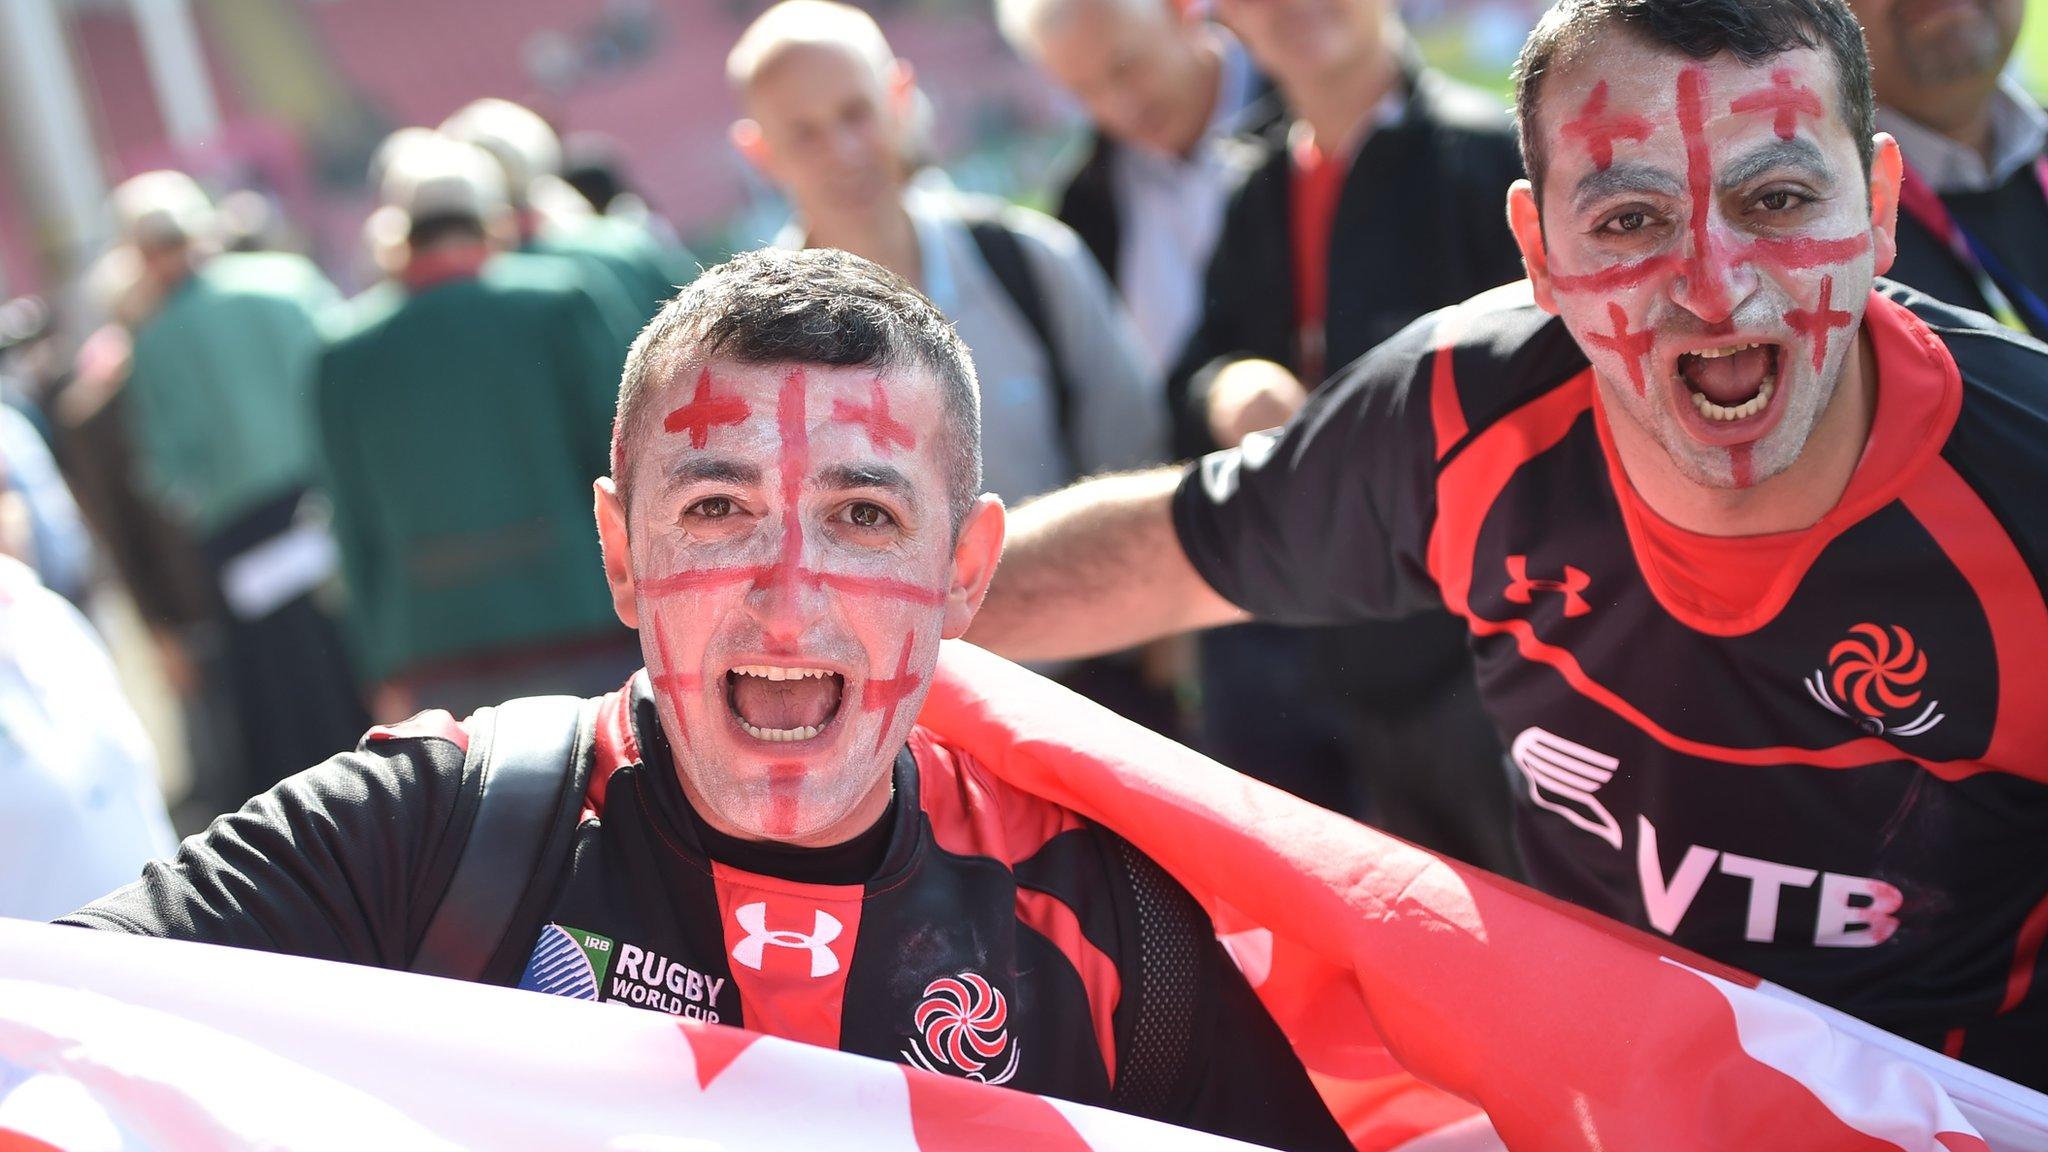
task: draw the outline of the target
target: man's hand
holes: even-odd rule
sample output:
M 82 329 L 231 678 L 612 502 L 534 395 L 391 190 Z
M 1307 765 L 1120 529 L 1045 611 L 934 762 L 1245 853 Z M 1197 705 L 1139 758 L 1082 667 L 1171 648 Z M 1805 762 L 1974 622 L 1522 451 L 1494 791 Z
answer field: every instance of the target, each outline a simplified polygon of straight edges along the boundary
M 1304 406 L 1308 393 L 1301 383 L 1287 368 L 1269 359 L 1245 359 L 1229 364 L 1218 371 L 1211 382 L 1208 397 L 1208 422 L 1211 435 L 1219 447 L 1236 447 L 1248 434 L 1283 424 Z

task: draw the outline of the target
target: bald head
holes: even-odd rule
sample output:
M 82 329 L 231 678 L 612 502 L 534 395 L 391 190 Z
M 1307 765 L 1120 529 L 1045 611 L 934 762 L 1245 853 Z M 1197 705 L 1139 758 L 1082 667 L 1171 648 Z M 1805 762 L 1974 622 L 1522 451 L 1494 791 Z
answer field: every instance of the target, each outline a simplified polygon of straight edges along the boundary
M 727 58 L 727 79 L 736 95 L 744 99 L 761 76 L 796 48 L 828 48 L 842 50 L 871 68 L 878 83 L 892 71 L 896 58 L 878 24 L 865 11 L 830 0 L 784 0 L 763 12 L 742 34 Z

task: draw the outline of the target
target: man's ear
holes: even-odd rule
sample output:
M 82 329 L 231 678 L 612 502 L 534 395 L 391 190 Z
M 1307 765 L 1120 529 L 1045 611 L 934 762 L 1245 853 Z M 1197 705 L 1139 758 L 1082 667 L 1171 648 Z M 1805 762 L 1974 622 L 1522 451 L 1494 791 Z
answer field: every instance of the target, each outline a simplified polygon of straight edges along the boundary
M 1557 314 L 1539 206 L 1533 186 L 1528 179 L 1518 179 L 1509 188 L 1506 206 L 1508 223 L 1521 253 L 1535 303 L 1545 311 Z
M 599 477 L 594 483 L 595 517 L 601 544 L 605 573 L 616 615 L 627 628 L 638 629 L 637 602 L 629 546 L 624 503 L 610 477 Z
M 893 107 L 899 116 L 908 116 L 916 86 L 914 69 L 907 60 L 897 58 L 892 61 L 883 77 L 885 88 Z
M 1897 253 L 1896 235 L 1900 190 L 1903 173 L 1903 161 L 1897 142 L 1888 133 L 1877 133 L 1874 139 L 1875 147 L 1871 168 L 1869 192 L 1874 258 L 1874 274 L 1885 275 L 1894 263 Z
M 998 496 L 983 494 L 977 501 L 962 527 L 955 545 L 951 579 L 947 592 L 942 637 L 954 640 L 964 635 L 983 601 L 1000 558 L 1006 530 L 1006 512 Z
M 739 118 L 728 126 L 728 137 L 733 146 L 752 167 L 763 176 L 773 181 L 772 157 L 766 144 L 759 123 L 749 118 Z

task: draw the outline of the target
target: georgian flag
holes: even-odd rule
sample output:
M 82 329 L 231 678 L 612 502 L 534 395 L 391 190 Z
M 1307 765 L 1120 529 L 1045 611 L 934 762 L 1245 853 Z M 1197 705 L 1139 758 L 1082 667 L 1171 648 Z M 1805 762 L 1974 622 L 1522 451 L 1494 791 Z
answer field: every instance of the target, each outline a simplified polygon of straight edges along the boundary
M 990 1149 L 1217 1151 L 1247 1146 L 1111 1112 L 641 1009 L 309 959 L 0 919 L 0 1152 L 231 1152 L 237 1150 L 615 1149 L 624 1152 L 947 1152 Z
M 1292 1040 L 1361 1152 L 1740 1149 L 2048 1152 L 2048 1098 L 1892 1037 L 1814 1003 L 1471 868 L 1449 862 L 1232 773 L 987 653 L 948 643 L 922 721 L 1000 776 L 1109 825 L 1167 867 L 1208 907 L 1226 944 Z M 644 1152 L 1040 1149 L 1223 1149 L 1236 1144 L 1118 1114 L 638 1009 L 299 958 L 0 920 L 0 1150 L 598 1148 Z
M 1903 1040 L 1798 995 L 1486 872 L 1435 855 L 1233 772 L 987 652 L 947 643 L 920 722 L 1012 784 L 1063 805 L 1116 831 L 1167 869 L 1196 896 L 1362 1152 L 1462 1152 L 1467 1149 L 1564 1150 L 2048 1150 L 2048 1097 Z

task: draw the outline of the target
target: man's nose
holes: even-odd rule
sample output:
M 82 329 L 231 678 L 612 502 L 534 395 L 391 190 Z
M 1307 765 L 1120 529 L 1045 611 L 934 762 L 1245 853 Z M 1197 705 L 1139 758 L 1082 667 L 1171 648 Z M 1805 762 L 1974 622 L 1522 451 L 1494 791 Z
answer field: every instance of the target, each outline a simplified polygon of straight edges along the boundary
M 783 527 L 776 559 L 757 576 L 746 598 L 746 608 L 770 642 L 795 643 L 822 616 L 825 592 L 807 555 L 809 548 L 800 524 L 787 522 Z
M 1757 275 L 1747 256 L 1746 248 L 1717 213 L 1710 213 L 1702 226 L 1690 229 L 1685 260 L 1671 287 L 1672 301 L 1711 325 L 1728 321 L 1739 307 L 1757 288 Z

